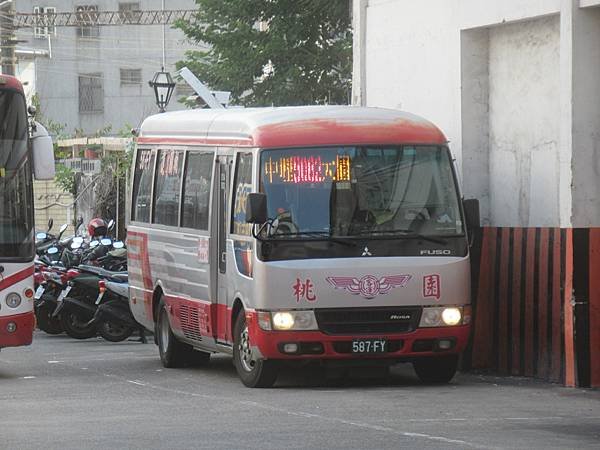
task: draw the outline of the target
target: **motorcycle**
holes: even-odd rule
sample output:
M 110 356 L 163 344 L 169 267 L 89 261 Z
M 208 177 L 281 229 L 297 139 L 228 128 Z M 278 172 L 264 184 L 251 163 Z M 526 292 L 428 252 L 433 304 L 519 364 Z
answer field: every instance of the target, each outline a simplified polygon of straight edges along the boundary
M 86 339 L 94 336 L 98 333 L 97 324 L 91 322 L 97 308 L 96 301 L 99 294 L 98 281 L 105 279 L 116 281 L 127 281 L 127 272 L 107 270 L 101 266 L 105 264 L 112 268 L 126 268 L 126 254 L 117 250 L 109 251 L 105 256 L 89 261 L 99 263 L 100 266 L 84 264 L 78 265 L 79 274 L 70 280 L 57 300 L 57 306 L 53 313 L 53 317 L 58 317 L 63 328 L 68 335 L 76 339 Z M 86 254 L 83 259 L 88 259 Z M 116 255 L 115 251 L 121 253 Z
M 96 323 L 98 327 L 99 333 L 105 340 L 113 342 L 119 342 L 124 340 L 131 336 L 136 329 L 140 332 L 140 342 L 146 343 L 144 327 L 139 324 L 134 318 L 129 306 L 128 281 L 118 281 L 99 280 L 99 294 L 96 300 L 97 309 L 90 323 Z

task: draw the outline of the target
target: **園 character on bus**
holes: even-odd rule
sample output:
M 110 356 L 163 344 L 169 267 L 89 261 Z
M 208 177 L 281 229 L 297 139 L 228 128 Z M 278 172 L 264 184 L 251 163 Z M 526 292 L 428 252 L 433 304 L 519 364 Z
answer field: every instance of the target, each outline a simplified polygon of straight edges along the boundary
M 478 212 L 466 216 L 446 138 L 439 129 L 422 118 L 402 112 L 373 108 L 318 106 L 308 107 L 182 111 L 151 116 L 142 124 L 137 141 L 132 180 L 129 234 L 130 305 L 137 320 L 154 333 L 164 367 L 208 362 L 211 352 L 230 353 L 243 384 L 252 387 L 272 386 L 282 365 L 290 361 L 314 361 L 320 364 L 372 364 L 386 367 L 397 362 L 412 362 L 420 379 L 429 382 L 447 382 L 455 375 L 459 356 L 467 344 L 471 317 L 469 251 L 466 221 L 478 224 Z
M 54 155 L 51 139 L 43 126 L 29 119 L 22 84 L 12 76 L 0 75 L 0 329 L 0 348 L 27 345 L 31 344 L 34 326 L 33 298 L 34 255 L 34 228 L 32 171 L 36 179 L 52 179 L 54 175 Z

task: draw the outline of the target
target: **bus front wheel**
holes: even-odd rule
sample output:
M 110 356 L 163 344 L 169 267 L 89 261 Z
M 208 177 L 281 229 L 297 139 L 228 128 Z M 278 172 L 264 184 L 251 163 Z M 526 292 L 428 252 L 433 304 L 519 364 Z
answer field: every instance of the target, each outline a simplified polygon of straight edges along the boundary
M 276 380 L 277 376 L 277 361 L 258 359 L 254 354 L 250 340 L 248 328 L 245 318 L 245 314 L 243 310 L 237 316 L 234 328 L 234 336 L 233 359 L 236 370 L 240 379 L 245 386 L 253 388 L 265 388 L 272 387 Z
M 170 368 L 183 367 L 193 365 L 199 366 L 208 363 L 210 357 L 210 353 L 197 351 L 190 345 L 179 341 L 172 332 L 169 321 L 167 309 L 162 297 L 159 304 L 158 317 L 155 334 L 157 338 L 161 362 L 165 368 Z
M 457 370 L 458 364 L 458 355 L 446 355 L 448 356 L 426 357 L 417 359 L 413 361 L 413 367 L 419 379 L 423 382 L 437 384 L 448 383 L 454 376 Z

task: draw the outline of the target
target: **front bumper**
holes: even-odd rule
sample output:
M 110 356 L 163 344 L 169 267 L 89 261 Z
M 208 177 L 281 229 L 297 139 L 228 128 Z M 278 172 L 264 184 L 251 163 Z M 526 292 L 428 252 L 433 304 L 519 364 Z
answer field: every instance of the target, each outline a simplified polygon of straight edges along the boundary
M 0 348 L 22 346 L 31 344 L 33 336 L 33 331 L 35 327 L 35 316 L 33 311 L 27 313 L 10 316 L 0 316 Z M 8 332 L 7 327 L 12 323 L 17 326 L 15 332 Z
M 248 323 L 251 343 L 258 356 L 265 359 L 285 359 L 289 360 L 308 359 L 383 359 L 408 360 L 419 357 L 447 354 L 460 354 L 466 347 L 470 333 L 470 325 L 430 328 L 418 328 L 414 331 L 403 333 L 394 333 L 347 335 L 337 335 L 326 334 L 321 331 L 265 331 L 259 327 L 256 313 L 246 313 L 246 319 Z M 384 353 L 352 353 L 352 340 L 385 339 L 388 343 L 388 350 Z M 299 353 L 291 354 L 283 352 L 283 346 L 290 343 L 298 343 Z M 450 348 L 442 349 L 439 344 L 440 340 L 452 342 Z

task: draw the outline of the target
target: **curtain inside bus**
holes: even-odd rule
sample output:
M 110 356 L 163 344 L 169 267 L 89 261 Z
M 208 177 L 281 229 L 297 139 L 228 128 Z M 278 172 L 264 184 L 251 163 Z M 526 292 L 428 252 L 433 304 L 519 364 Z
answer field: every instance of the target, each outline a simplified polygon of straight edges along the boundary
M 23 95 L 11 90 L 0 90 L 0 259 L 13 258 L 21 259 L 33 257 L 33 225 L 32 202 L 32 177 L 28 159 L 27 135 L 28 131 L 27 116 L 25 102 Z

